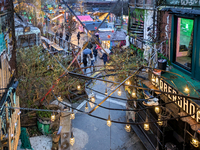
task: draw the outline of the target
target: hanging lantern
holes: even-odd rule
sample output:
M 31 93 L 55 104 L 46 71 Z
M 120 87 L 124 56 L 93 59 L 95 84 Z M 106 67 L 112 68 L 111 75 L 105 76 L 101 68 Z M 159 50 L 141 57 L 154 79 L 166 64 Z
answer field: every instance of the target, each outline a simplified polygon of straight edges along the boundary
M 58 101 L 62 101 L 61 102 L 64 100 L 60 97 L 62 96 L 58 96 L 57 100 L 58 98 Z
M 110 39 L 111 35 L 106 36 Z
M 155 82 L 155 78 L 152 78 L 152 82 Z
M 73 135 L 73 132 L 71 132 L 70 143 L 72 146 L 74 145 L 75 141 L 75 139 Z
M 51 116 L 51 121 L 55 121 L 55 115 L 53 111 L 53 114 Z
M 185 88 L 185 93 L 189 93 L 189 88 L 187 84 Z
M 75 119 L 75 113 L 74 115 L 73 110 L 72 108 L 72 113 L 70 114 L 70 118 L 71 120 Z
M 130 132 L 131 131 L 131 127 L 130 124 L 126 124 L 125 128 L 126 132 Z M 127 122 L 129 122 L 128 120 Z
M 157 105 L 155 108 L 155 112 L 158 114 L 160 111 L 160 109 Z
M 105 94 L 107 97 L 108 92 L 107 91 L 107 87 L 105 90 Z
M 132 95 L 133 98 L 136 98 L 136 89 L 134 88 L 131 95 Z
M 148 131 L 149 130 L 149 126 L 148 119 L 146 116 L 146 120 L 144 124 L 144 130 Z
M 91 97 L 91 102 L 93 102 L 94 104 L 95 100 L 95 97 L 93 97 L 95 96 Z
M 95 29 L 96 31 L 97 27 L 95 27 Z
M 112 30 L 112 33 L 114 33 L 114 30 Z
M 121 92 L 120 87 L 118 91 L 118 96 L 121 96 Z
M 196 135 L 196 132 L 195 132 L 191 142 L 192 145 L 197 148 L 198 146 L 199 148 L 199 142 Z
M 131 83 L 128 79 L 126 82 L 127 85 L 131 85 Z
M 88 107 L 88 103 L 86 102 L 85 108 L 85 112 L 88 112 L 89 108 Z
M 81 86 L 79 84 L 77 87 L 77 90 L 80 90 L 81 88 Z
M 110 127 L 112 123 L 111 124 L 110 115 L 108 115 L 107 126 L 109 126 Z

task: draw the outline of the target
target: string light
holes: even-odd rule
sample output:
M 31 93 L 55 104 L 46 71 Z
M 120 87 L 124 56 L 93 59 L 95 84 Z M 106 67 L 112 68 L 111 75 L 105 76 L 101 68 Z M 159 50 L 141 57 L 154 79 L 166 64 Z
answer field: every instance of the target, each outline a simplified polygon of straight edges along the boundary
M 155 108 L 155 112 L 158 114 L 160 111 L 160 109 L 157 105 Z
M 85 112 L 88 112 L 89 108 L 88 107 L 88 103 L 86 102 L 85 108 Z
M 73 132 L 71 132 L 70 143 L 72 146 L 74 145 L 75 141 L 75 139 L 73 135 Z
M 70 118 L 71 120 L 75 119 L 75 113 L 74 115 L 73 110 L 72 108 L 72 113 L 70 114 Z
M 163 125 L 163 121 L 161 121 L 161 115 L 159 115 L 158 118 L 158 122 L 157 122 L 159 126 L 162 126 Z
M 197 148 L 198 146 L 199 148 L 199 142 L 196 135 L 196 132 L 195 132 L 191 142 L 192 145 Z
M 134 88 L 132 92 L 132 97 L 135 98 L 136 98 L 136 89 Z
M 55 121 L 55 115 L 53 111 L 53 114 L 51 116 L 51 121 Z
M 126 124 L 125 128 L 126 132 L 130 132 L 131 131 L 131 127 L 130 124 Z M 129 122 L 128 119 L 127 122 Z
M 81 86 L 79 85 L 77 85 L 77 90 L 81 90 Z
M 62 96 L 58 96 L 58 98 L 57 99 L 62 102 L 64 100 L 60 97 Z
M 107 95 L 108 94 L 107 89 L 106 87 L 105 91 L 105 95 Z
M 186 93 L 189 93 L 189 89 L 188 85 L 186 85 L 185 90 Z
M 91 97 L 91 102 L 93 102 L 94 104 L 95 100 L 95 97 L 93 97 L 95 96 Z
M 131 83 L 128 79 L 126 82 L 126 84 L 131 85 Z
M 108 115 L 107 126 L 109 126 L 110 127 L 112 123 L 110 118 L 110 114 Z
M 144 124 L 144 130 L 148 131 L 149 129 L 148 117 L 146 117 L 146 120 Z
M 121 96 L 121 92 L 120 87 L 118 91 L 118 96 Z

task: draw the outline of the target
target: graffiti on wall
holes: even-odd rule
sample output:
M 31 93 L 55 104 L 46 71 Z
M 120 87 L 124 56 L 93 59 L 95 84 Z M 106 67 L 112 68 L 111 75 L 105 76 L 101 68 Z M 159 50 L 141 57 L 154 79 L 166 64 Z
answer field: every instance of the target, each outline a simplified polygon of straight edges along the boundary
M 166 0 L 166 5 L 173 5 L 188 6 L 200 6 L 200 0 Z

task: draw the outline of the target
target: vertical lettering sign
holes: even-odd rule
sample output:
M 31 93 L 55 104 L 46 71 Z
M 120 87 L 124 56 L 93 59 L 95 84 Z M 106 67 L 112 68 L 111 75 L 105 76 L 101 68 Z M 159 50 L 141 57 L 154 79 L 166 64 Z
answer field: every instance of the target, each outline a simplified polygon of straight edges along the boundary
M 172 102 L 173 100 L 175 104 L 179 106 L 179 107 L 193 118 L 198 122 L 200 122 L 200 111 L 197 111 L 198 108 L 199 110 L 199 105 L 198 105 L 190 99 L 187 98 L 183 96 L 179 96 L 175 95 L 165 94 Z M 155 81 L 151 83 L 155 86 L 157 86 L 159 87 L 161 91 L 175 94 L 179 94 L 179 93 L 174 87 L 170 85 L 164 80 L 153 73 L 152 72 L 149 80 L 151 81 Z
M 165 5 L 181 6 L 186 6 L 193 7 L 197 6 L 196 7 L 200 6 L 200 0 L 166 0 Z

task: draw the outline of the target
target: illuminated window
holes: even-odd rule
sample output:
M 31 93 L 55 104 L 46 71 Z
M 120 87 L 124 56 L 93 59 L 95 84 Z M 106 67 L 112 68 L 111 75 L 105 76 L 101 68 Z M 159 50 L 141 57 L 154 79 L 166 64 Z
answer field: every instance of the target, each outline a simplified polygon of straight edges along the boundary
M 193 41 L 193 37 L 194 21 L 193 19 L 181 18 L 177 18 L 177 26 L 176 43 L 176 48 L 175 63 L 176 63 L 182 67 L 190 71 L 191 71 L 192 53 Z

